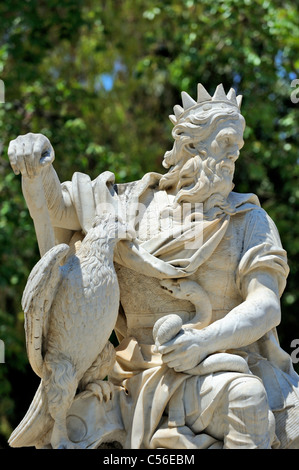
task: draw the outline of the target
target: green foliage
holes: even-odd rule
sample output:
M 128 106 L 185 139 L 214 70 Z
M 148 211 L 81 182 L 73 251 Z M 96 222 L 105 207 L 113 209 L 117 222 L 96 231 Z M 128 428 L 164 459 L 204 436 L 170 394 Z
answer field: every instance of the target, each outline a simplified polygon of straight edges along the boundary
M 6 364 L 0 364 L 0 433 L 4 440 L 23 415 L 21 389 L 28 388 L 27 379 L 31 372 L 26 359 L 20 300 L 26 279 L 38 256 L 33 226 L 21 193 L 20 178 L 13 175 L 7 160 L 7 148 L 10 140 L 26 132 L 40 132 L 48 136 L 56 151 L 55 167 L 62 181 L 70 179 L 74 171 L 86 172 L 93 178 L 106 169 L 114 170 L 118 182 L 135 180 L 148 171 L 161 171 L 162 154 L 171 147 L 171 125 L 167 118 L 174 104 L 180 104 L 180 91 L 184 90 L 196 97 L 196 84 L 201 81 L 212 94 L 218 84 L 222 82 L 227 92 L 232 85 L 244 96 L 242 110 L 247 123 L 245 147 L 237 164 L 235 183 L 237 192 L 255 192 L 277 225 L 284 245 L 288 253 L 291 272 L 282 302 L 283 319 L 279 331 L 282 344 L 289 353 L 291 340 L 299 336 L 298 320 L 299 228 L 297 214 L 299 202 L 298 175 L 298 115 L 299 105 L 291 101 L 291 82 L 299 73 L 299 21 L 295 2 L 271 0 L 166 0 L 162 2 L 151 0 L 58 1 L 14 0 L 0 5 L 0 77 L 5 83 L 6 103 L 0 105 L 0 337 L 6 344 Z

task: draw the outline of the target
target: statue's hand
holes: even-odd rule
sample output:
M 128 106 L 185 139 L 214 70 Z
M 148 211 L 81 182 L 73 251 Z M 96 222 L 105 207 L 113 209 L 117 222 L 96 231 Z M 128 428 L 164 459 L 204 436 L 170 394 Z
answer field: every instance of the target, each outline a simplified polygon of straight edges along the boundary
M 162 345 L 157 348 L 159 353 L 162 354 L 162 359 L 164 363 L 168 365 L 168 367 L 172 368 L 177 372 L 184 372 L 195 367 L 203 360 L 207 357 L 209 353 L 205 346 L 205 341 L 202 342 L 204 334 L 200 331 L 193 329 L 182 329 L 180 333 L 173 339 Z
M 8 152 L 10 163 L 15 174 L 21 174 L 30 178 L 33 178 L 39 175 L 42 169 L 49 165 L 53 162 L 55 157 L 54 150 L 48 138 L 41 134 L 28 133 L 28 134 L 18 137 L 10 142 Z

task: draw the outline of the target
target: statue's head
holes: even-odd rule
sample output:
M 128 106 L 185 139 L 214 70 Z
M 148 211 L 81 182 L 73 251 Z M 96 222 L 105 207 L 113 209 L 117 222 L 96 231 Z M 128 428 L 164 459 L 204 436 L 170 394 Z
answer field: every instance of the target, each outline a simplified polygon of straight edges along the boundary
M 162 178 L 160 182 L 161 189 L 171 189 L 175 191 L 177 202 L 204 202 L 212 195 L 217 194 L 225 200 L 233 187 L 233 178 L 235 162 L 243 145 L 243 134 L 246 122 L 240 112 L 241 96 L 237 96 L 232 88 L 226 96 L 222 85 L 218 85 L 212 98 L 203 86 L 199 83 L 197 101 L 193 100 L 187 93 L 182 92 L 183 107 L 177 104 L 174 108 L 174 115 L 169 116 L 174 126 L 172 133 L 174 140 L 173 148 L 164 154 L 163 166 L 170 170 Z

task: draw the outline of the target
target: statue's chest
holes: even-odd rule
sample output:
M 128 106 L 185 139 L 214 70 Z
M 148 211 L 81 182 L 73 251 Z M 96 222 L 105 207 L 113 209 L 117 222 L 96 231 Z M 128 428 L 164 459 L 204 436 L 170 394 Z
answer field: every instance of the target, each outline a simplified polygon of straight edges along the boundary
M 234 223 L 230 223 L 227 232 L 208 260 L 198 268 L 198 270 L 189 278 L 197 281 L 206 291 L 210 298 L 213 310 L 220 312 L 228 311 L 241 301 L 239 292 L 236 285 L 236 273 L 241 255 L 242 249 L 242 241 L 238 240 L 236 226 Z M 121 296 L 121 302 L 126 314 L 130 315 L 147 316 L 148 322 L 152 324 L 155 314 L 159 317 L 171 312 L 190 312 L 194 311 L 194 306 L 189 302 L 175 299 L 168 294 L 165 290 L 161 288 L 159 279 L 139 273 L 129 268 L 120 265 L 116 265 L 117 276 L 119 280 Z
M 220 318 L 242 301 L 239 291 L 236 284 L 236 277 L 242 253 L 242 239 L 237 237 L 236 227 L 235 223 L 231 223 L 225 235 L 210 257 L 190 278 L 194 280 L 204 288 L 208 294 L 210 298 L 214 314 L 214 319 Z
M 160 191 L 148 190 L 147 192 L 138 204 L 138 209 L 137 216 L 135 220 L 135 229 L 138 235 L 138 239 L 142 242 L 146 241 L 156 236 L 173 228 L 177 220 L 172 215 L 172 205 L 174 196 L 169 195 L 164 191 Z

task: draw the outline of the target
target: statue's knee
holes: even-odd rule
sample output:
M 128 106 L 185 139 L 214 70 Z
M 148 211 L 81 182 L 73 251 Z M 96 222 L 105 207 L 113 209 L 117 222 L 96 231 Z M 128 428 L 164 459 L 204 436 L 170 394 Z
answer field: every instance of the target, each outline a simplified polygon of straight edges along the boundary
M 256 377 L 241 377 L 234 380 L 230 385 L 228 391 L 228 401 L 231 406 L 242 407 L 253 407 L 257 411 L 263 411 L 268 412 L 268 402 L 266 390 L 260 380 Z

